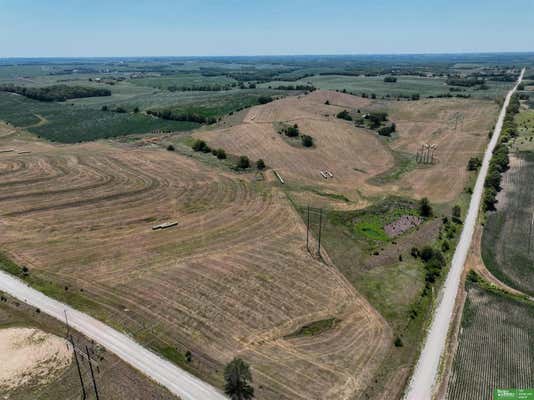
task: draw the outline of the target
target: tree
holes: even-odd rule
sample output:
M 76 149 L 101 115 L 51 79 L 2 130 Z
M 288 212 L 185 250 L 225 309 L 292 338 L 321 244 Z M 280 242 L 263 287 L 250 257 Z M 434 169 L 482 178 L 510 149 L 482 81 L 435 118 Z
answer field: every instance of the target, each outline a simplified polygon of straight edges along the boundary
M 216 155 L 218 159 L 226 159 L 227 157 L 225 150 L 221 148 L 220 148 L 216 150 Z
M 430 217 L 433 215 L 433 211 L 429 201 L 428 198 L 425 197 L 420 200 L 419 205 L 419 211 L 421 216 L 426 217 Z
M 101 108 L 102 111 L 108 111 L 108 106 L 107 105 L 103 105 Z
M 250 167 L 250 161 L 248 157 L 246 156 L 240 156 L 237 166 L 240 169 L 246 169 Z
M 224 388 L 225 394 L 229 395 L 231 400 L 248 400 L 254 398 L 254 389 L 250 384 L 252 381 L 252 377 L 249 366 L 242 360 L 238 358 L 234 358 L 231 362 L 226 365 L 224 372 L 225 385 Z
M 301 137 L 302 145 L 306 147 L 312 147 L 313 145 L 313 139 L 311 136 L 307 135 L 302 135 Z
M 352 117 L 351 116 L 347 110 L 344 110 L 340 112 L 336 115 L 337 118 L 342 119 L 349 121 L 352 121 Z
M 207 145 L 205 141 L 198 139 L 193 143 L 192 149 L 193 148 L 194 151 L 208 153 L 211 151 L 210 147 Z
M 263 159 L 259 159 L 258 161 L 257 159 L 256 166 L 258 170 L 264 170 L 265 168 L 265 163 Z
M 170 151 L 175 151 L 175 147 L 171 144 L 170 143 L 167 147 L 167 150 Z
M 140 110 L 139 107 L 135 107 L 133 111 L 135 113 L 139 113 Z
M 467 169 L 470 171 L 474 171 L 478 169 L 481 165 L 481 160 L 477 157 L 471 157 L 468 162 Z
M 453 221 L 457 223 L 460 222 L 461 222 L 461 208 L 459 205 L 455 205 L 452 209 L 452 215 Z

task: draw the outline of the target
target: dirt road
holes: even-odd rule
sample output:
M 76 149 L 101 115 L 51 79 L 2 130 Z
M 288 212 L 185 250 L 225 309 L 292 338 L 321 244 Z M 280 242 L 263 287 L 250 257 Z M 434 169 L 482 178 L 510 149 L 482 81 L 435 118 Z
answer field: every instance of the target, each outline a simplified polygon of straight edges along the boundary
M 143 347 L 127 336 L 89 316 L 51 298 L 31 288 L 20 280 L 0 271 L 0 290 L 5 292 L 35 307 L 57 319 L 65 322 L 65 311 L 67 315 L 69 326 L 84 334 L 97 342 L 132 366 L 145 374 L 184 400 L 222 400 L 227 398 L 215 388 L 165 360 Z
M 485 181 L 493 151 L 499 139 L 507 107 L 511 97 L 523 77 L 525 70 L 523 69 L 515 86 L 507 95 L 499 116 L 490 142 L 486 150 L 481 168 L 476 182 L 460 239 L 452 260 L 451 267 L 444 286 L 441 292 L 439 302 L 435 312 L 433 320 L 405 397 L 408 400 L 422 400 L 431 399 L 439 369 L 441 356 L 445 347 L 447 335 L 451 319 L 463 269 L 466 260 L 477 221 L 477 217 L 484 188 Z

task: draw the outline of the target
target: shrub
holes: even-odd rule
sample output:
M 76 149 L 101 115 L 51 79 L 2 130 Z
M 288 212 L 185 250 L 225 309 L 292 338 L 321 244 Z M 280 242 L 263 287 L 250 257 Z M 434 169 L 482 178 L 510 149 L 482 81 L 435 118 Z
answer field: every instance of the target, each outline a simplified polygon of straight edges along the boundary
M 171 144 L 170 143 L 167 147 L 167 150 L 170 151 L 175 151 L 175 147 Z
M 193 148 L 194 151 L 207 153 L 211 151 L 211 150 L 204 140 L 197 139 L 193 144 L 192 148 Z
M 402 347 L 403 345 L 403 343 L 400 337 L 396 337 L 395 341 L 394 342 L 395 347 Z
M 257 159 L 256 166 L 258 170 L 264 170 L 266 166 L 265 165 L 265 161 L 264 163 L 263 159 L 259 159 L 258 161 Z
M 303 146 L 308 147 L 312 147 L 314 143 L 312 137 L 308 135 L 303 135 L 302 134 L 301 139 Z
M 107 105 L 103 105 L 101 108 L 101 111 L 108 111 L 108 106 Z
M 324 104 L 326 105 L 330 105 L 330 104 L 329 100 L 326 100 Z
M 261 104 L 265 104 L 269 103 L 273 101 L 273 98 L 269 96 L 262 96 L 258 98 L 258 103 Z
M 297 124 L 295 124 L 292 126 L 287 127 L 284 131 L 287 137 L 295 137 L 299 136 L 300 132 Z
M 461 222 L 461 208 L 459 205 L 455 205 L 452 209 L 452 217 L 453 221 L 457 223 Z
M 444 240 L 442 244 L 441 249 L 443 252 L 447 252 L 450 248 L 450 246 L 447 240 Z
M 425 197 L 420 200 L 419 205 L 419 211 L 421 216 L 424 217 L 430 217 L 433 215 L 433 211 L 429 201 L 428 198 Z
M 412 257 L 416 258 L 419 257 L 420 253 L 419 255 L 419 249 L 416 247 L 412 247 L 410 253 L 412 256 Z
M 352 121 L 352 117 L 351 116 L 347 110 L 344 110 L 340 112 L 336 115 L 337 118 L 342 119 L 349 121 Z
M 390 76 L 386 76 L 383 81 L 387 83 L 393 83 L 397 82 L 397 78 L 395 77 Z
M 478 170 L 478 169 L 481 165 L 481 160 L 477 157 L 471 157 L 468 162 L 467 168 L 469 171 L 473 171 Z
M 216 154 L 215 154 L 218 159 L 226 159 L 227 157 L 225 150 L 221 148 L 220 148 L 216 150 Z
M 434 251 L 432 247 L 428 246 L 424 246 L 426 247 L 423 247 L 420 253 L 421 258 L 424 262 L 428 262 L 433 256 L 434 255 Z
M 250 167 L 250 161 L 248 157 L 243 155 L 239 158 L 237 165 L 237 168 L 242 169 L 246 169 Z
M 135 107 L 133 111 L 135 113 L 139 113 L 140 110 L 139 107 Z

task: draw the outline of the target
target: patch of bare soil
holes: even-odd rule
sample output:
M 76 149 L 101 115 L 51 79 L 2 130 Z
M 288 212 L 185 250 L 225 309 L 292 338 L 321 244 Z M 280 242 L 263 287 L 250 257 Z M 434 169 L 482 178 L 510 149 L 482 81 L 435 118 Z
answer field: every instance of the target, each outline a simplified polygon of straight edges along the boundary
M 8 328 L 0 330 L 0 390 L 8 391 L 30 383 L 34 385 L 43 385 L 54 380 L 66 368 L 70 365 L 72 358 L 72 351 L 68 346 L 68 342 L 60 337 L 32 328 Z

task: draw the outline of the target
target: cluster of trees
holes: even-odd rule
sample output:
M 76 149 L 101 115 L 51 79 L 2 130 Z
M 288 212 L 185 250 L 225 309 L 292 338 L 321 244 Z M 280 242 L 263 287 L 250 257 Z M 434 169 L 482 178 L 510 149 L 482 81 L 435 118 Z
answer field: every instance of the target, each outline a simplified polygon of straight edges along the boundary
M 303 85 L 298 84 L 294 85 L 281 85 L 276 87 L 275 89 L 282 90 L 292 90 L 305 91 L 312 92 L 316 90 L 315 86 L 309 85 Z
M 450 86 L 454 86 L 471 87 L 485 84 L 485 80 L 483 78 L 475 77 L 467 77 L 453 76 L 449 76 L 446 81 L 446 84 Z
M 369 128 L 371 129 L 375 129 L 379 128 L 382 124 L 383 123 L 388 120 L 388 114 L 385 112 L 372 112 L 365 115 L 364 118 L 365 119 L 369 121 Z
M 258 99 L 258 103 L 261 104 L 266 104 L 272 102 L 274 99 L 270 96 L 260 96 Z
M 392 133 L 394 133 L 396 130 L 396 124 L 394 123 L 390 124 L 392 125 L 385 126 L 378 129 L 377 133 L 382 136 L 385 136 L 390 137 Z
M 470 171 L 476 171 L 481 166 L 482 162 L 479 157 L 471 157 L 468 162 L 467 169 Z
M 300 136 L 302 145 L 305 147 L 311 147 L 314 145 L 314 141 L 312 136 L 304 134 L 301 135 L 301 133 L 299 129 L 298 124 L 293 124 L 295 125 L 288 126 L 281 129 L 279 131 L 280 134 L 284 134 L 288 137 L 295 138 Z
M 159 118 L 167 120 L 181 121 L 194 122 L 202 124 L 212 124 L 218 121 L 215 117 L 207 117 L 196 113 L 190 112 L 180 112 L 178 113 L 168 109 L 163 110 L 146 110 L 147 114 L 152 115 Z
M 299 129 L 298 124 L 294 124 L 294 125 L 283 128 L 278 132 L 281 133 L 282 133 L 289 137 L 298 137 L 300 133 Z
M 210 153 L 210 152 L 219 159 L 226 159 L 227 157 L 225 150 L 221 148 L 217 149 L 211 149 L 207 144 L 205 141 L 198 139 L 193 142 L 192 149 L 197 152 Z
M 166 88 L 171 92 L 182 91 L 225 91 L 229 90 L 238 85 L 234 84 L 222 85 L 202 85 L 182 86 L 178 86 L 172 85 Z
M 91 88 L 79 86 L 58 85 L 54 85 L 40 88 L 16 86 L 11 84 L 0 85 L 0 91 L 15 93 L 35 100 L 51 102 L 52 101 L 63 101 L 71 99 L 88 97 L 109 96 L 111 95 L 111 91 L 107 89 L 97 88 Z
M 344 110 L 340 112 L 336 115 L 337 118 L 342 119 L 349 121 L 352 121 L 353 119 L 349 112 L 346 110 Z
M 397 82 L 397 78 L 392 76 L 387 76 L 384 78 L 384 82 L 387 83 L 393 83 Z
M 483 206 L 486 211 L 495 210 L 496 198 L 497 194 L 501 189 L 501 181 L 502 175 L 509 167 L 509 151 L 507 143 L 510 139 L 517 136 L 517 126 L 514 120 L 514 116 L 519 112 L 520 104 L 518 95 L 514 94 L 511 99 L 508 107 L 506 113 L 499 143 L 494 150 L 485 183 L 485 191 L 483 201 Z

